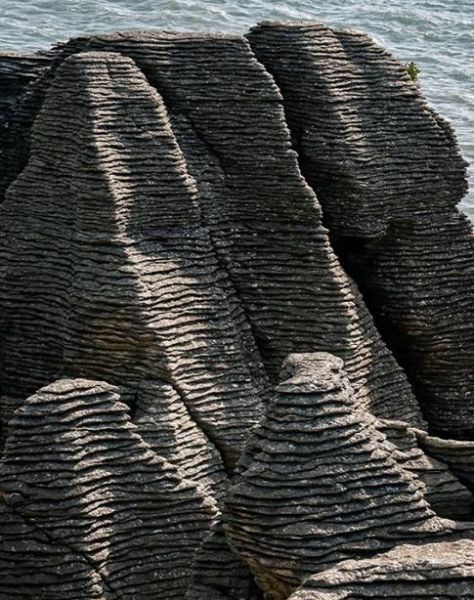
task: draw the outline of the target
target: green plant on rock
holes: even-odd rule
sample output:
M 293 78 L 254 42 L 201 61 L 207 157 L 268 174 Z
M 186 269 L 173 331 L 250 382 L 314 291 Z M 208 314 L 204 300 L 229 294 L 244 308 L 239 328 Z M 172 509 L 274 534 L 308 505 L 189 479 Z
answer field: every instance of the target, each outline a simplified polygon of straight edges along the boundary
M 418 80 L 419 75 L 421 71 L 420 67 L 414 62 L 412 61 L 406 65 L 406 70 L 411 79 L 415 82 Z

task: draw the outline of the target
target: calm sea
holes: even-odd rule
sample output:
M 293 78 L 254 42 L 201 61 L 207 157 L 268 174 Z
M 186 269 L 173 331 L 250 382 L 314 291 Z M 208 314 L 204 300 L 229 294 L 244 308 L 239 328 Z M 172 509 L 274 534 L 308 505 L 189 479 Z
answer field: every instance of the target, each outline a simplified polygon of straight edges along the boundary
M 321 20 L 334 25 L 354 26 L 369 33 L 404 62 L 415 61 L 422 69 L 421 88 L 434 107 L 451 121 L 454 126 L 465 157 L 468 162 L 474 162 L 474 0 L 366 0 L 362 2 L 350 0 L 87 0 L 0 0 L 0 50 L 31 51 L 77 34 L 129 29 L 163 29 L 244 32 L 255 22 L 265 19 L 280 19 L 305 18 Z M 474 172 L 471 168 L 471 192 L 463 202 L 463 207 L 474 218 Z

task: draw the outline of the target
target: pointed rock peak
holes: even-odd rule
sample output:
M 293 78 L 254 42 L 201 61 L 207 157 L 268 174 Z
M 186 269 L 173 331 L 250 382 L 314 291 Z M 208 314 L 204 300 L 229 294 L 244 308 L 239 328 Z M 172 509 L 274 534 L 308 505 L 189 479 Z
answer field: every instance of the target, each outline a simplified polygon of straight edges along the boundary
M 292 393 L 299 394 L 325 392 L 342 388 L 343 366 L 343 360 L 335 356 L 325 352 L 318 352 L 316 353 L 310 353 L 292 354 L 287 357 L 283 364 L 277 391 L 284 393 Z

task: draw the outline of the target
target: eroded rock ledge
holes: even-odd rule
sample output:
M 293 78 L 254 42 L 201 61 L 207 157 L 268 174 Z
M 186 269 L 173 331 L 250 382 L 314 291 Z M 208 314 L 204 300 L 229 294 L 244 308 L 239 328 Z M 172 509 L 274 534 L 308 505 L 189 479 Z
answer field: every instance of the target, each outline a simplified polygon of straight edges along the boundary
M 318 22 L 262 23 L 245 36 L 151 32 L 128 32 L 77 38 L 34 56 L 0 55 L 0 447 L 0 600 L 185 598 L 189 600 L 310 599 L 344 600 L 363 596 L 474 598 L 472 504 L 474 485 L 474 249 L 471 223 L 456 208 L 466 189 L 465 165 L 450 126 L 428 106 L 400 63 L 366 36 L 355 31 L 335 31 Z

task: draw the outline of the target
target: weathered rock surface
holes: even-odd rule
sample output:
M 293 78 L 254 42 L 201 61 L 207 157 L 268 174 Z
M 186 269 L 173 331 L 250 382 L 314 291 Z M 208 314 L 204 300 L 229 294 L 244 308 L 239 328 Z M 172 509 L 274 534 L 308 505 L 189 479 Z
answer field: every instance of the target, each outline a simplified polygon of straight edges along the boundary
M 400 64 L 364 35 L 311 23 L 266 23 L 247 36 L 140 31 L 78 38 L 35 57 L 0 56 L 0 183 L 0 197 L 11 182 L 0 210 L 0 448 L 0 600 L 135 600 L 185 597 L 192 600 L 285 600 L 292 592 L 300 600 L 382 597 L 472 598 L 472 527 L 440 518 L 471 519 L 474 477 L 472 381 L 474 350 L 473 229 L 455 207 L 465 190 L 465 168 L 449 125 L 428 107 Z M 428 433 L 412 384 L 431 426 Z
M 426 432 L 417 432 L 417 437 L 420 445 L 429 455 L 438 459 L 448 466 L 466 485 L 470 489 L 474 492 L 474 442 L 470 441 L 450 440 L 443 439 L 427 435 Z
M 453 211 L 443 215 L 418 215 L 406 221 L 395 221 L 378 245 L 376 253 L 371 257 L 369 277 L 365 277 L 367 294 L 378 318 L 381 329 L 409 376 L 433 433 L 461 439 L 474 439 L 474 237 L 471 224 L 465 215 Z
M 29 588 L 24 591 L 27 598 L 41 598 L 61 584 L 56 580 L 72 573 L 72 578 L 62 589 L 71 588 L 72 597 L 85 597 L 88 587 L 96 589 L 92 598 L 182 598 L 188 581 L 192 556 L 219 512 L 200 486 L 184 478 L 178 469 L 155 454 L 143 440 L 127 414 L 128 407 L 120 401 L 116 388 L 104 383 L 81 380 L 60 380 L 44 388 L 28 399 L 12 418 L 10 432 L 0 465 L 0 489 L 4 499 L 0 561 L 15 560 L 16 568 L 25 573 Z M 8 597 L 16 597 L 12 579 L 1 577 L 0 590 Z
M 193 565 L 191 580 L 187 590 L 186 600 L 257 600 L 261 598 L 261 592 L 257 586 L 252 575 L 245 563 L 240 560 L 230 549 L 221 522 L 213 529 L 197 551 Z
M 404 375 L 381 340 L 357 290 L 341 268 L 330 246 L 326 230 L 321 225 L 319 206 L 314 194 L 301 177 L 285 123 L 281 96 L 269 75 L 256 60 L 247 42 L 238 36 L 159 33 L 124 33 L 73 40 L 62 49 L 63 57 L 85 49 L 119 52 L 132 58 L 164 99 L 175 135 L 189 171 L 196 181 L 202 218 L 209 231 L 219 264 L 228 273 L 237 295 L 234 306 L 243 308 L 267 370 L 274 381 L 286 355 L 295 351 L 330 351 L 342 357 L 361 403 L 382 418 L 403 419 L 418 427 L 423 425 L 417 404 Z
M 472 229 L 467 220 L 453 210 L 465 191 L 465 171 L 451 128 L 428 107 L 401 65 L 368 38 L 356 32 L 338 32 L 321 25 L 307 24 L 292 26 L 267 24 L 256 28 L 249 36 L 252 48 L 274 76 L 284 96 L 286 113 L 303 172 L 317 193 L 341 257 L 362 288 L 384 336 L 409 375 L 433 430 L 461 437 L 472 436 L 472 367 L 474 307 L 472 273 L 474 264 Z M 427 483 L 429 501 L 441 514 L 455 505 L 448 499 L 457 486 L 422 455 L 403 464 L 402 456 L 411 457 L 419 453 L 411 440 L 398 459 L 402 466 L 416 473 Z M 472 489 L 472 448 L 447 441 L 443 446 L 457 450 L 430 452 L 444 462 L 450 454 L 455 454 L 450 466 Z M 459 508 L 468 507 L 469 499 L 461 493 Z M 386 236 L 371 242 L 363 241 L 384 232 Z
M 262 382 L 254 379 L 259 364 L 251 364 L 234 317 L 238 312 L 227 301 L 229 284 L 214 255 L 208 233 L 202 223 L 194 185 L 172 133 L 162 101 L 130 59 L 115 54 L 91 53 L 69 58 L 58 71 L 34 126 L 31 158 L 26 168 L 8 191 L 1 213 L 0 263 L 2 388 L 5 395 L 24 397 L 59 376 L 93 377 L 126 387 L 131 381 L 162 379 L 171 384 L 200 428 L 216 443 L 230 465 L 235 459 L 249 427 L 260 419 Z
M 429 107 L 403 65 L 365 34 L 354 30 L 336 30 L 318 22 L 265 22 L 253 28 L 247 36 L 256 55 L 274 77 L 284 97 L 285 112 L 304 176 L 317 193 L 329 225 L 335 234 L 365 239 L 384 233 L 391 219 L 411 216 L 420 211 L 439 212 L 454 208 L 467 190 L 466 163 L 461 157 L 450 125 Z
M 417 597 L 430 600 L 472 600 L 474 596 L 474 540 L 466 540 L 450 542 L 441 542 L 416 546 L 405 545 L 373 558 L 357 561 L 353 560 L 344 562 L 332 569 L 308 578 L 299 590 L 290 596 L 291 600 L 358 600 L 364 598 L 393 598 L 399 600 L 410 600 Z
M 473 380 L 474 322 L 474 241 L 471 223 L 454 209 L 467 189 L 466 168 L 450 125 L 428 106 L 403 65 L 364 34 L 351 30 L 335 31 L 321 23 L 265 23 L 253 29 L 248 36 L 253 50 L 275 79 L 283 94 L 286 114 L 304 176 L 317 193 L 337 251 L 345 266 L 358 282 L 384 338 L 407 373 L 433 432 L 449 437 L 473 439 L 474 407 Z
M 474 491 L 474 477 L 466 477 L 467 463 L 474 465 L 474 444 L 467 442 L 456 442 L 430 437 L 425 431 L 411 429 L 406 423 L 389 421 L 374 421 L 374 426 L 386 436 L 385 446 L 391 451 L 391 457 L 405 470 L 426 486 L 425 496 L 431 508 L 439 515 L 451 519 L 462 520 L 471 518 L 473 509 L 473 497 L 469 490 Z M 462 446 L 463 461 L 459 455 L 459 451 L 455 452 L 456 460 L 449 461 L 446 454 L 431 447 L 430 440 L 441 442 L 443 447 Z M 460 483 L 459 477 L 465 484 Z M 473 471 L 472 466 L 469 472 Z
M 18 156 L 13 147 L 16 143 L 15 136 L 12 132 L 12 122 L 17 111 L 20 99 L 29 85 L 36 81 L 52 60 L 52 56 L 47 52 L 29 55 L 22 55 L 14 53 L 0 53 L 0 202 L 5 190 L 19 172 L 22 167 L 11 164 L 14 156 Z
M 248 563 L 259 584 L 270 598 L 285 599 L 309 575 L 347 558 L 374 555 L 402 543 L 448 533 L 453 529 L 455 523 L 436 518 L 423 497 L 423 486 L 393 459 L 383 437 L 354 402 L 353 392 L 344 374 L 341 360 L 328 354 L 291 355 L 284 364 L 276 398 L 269 405 L 266 417 L 250 436 L 241 460 L 241 473 L 226 495 L 223 511 L 224 525 L 231 548 Z

